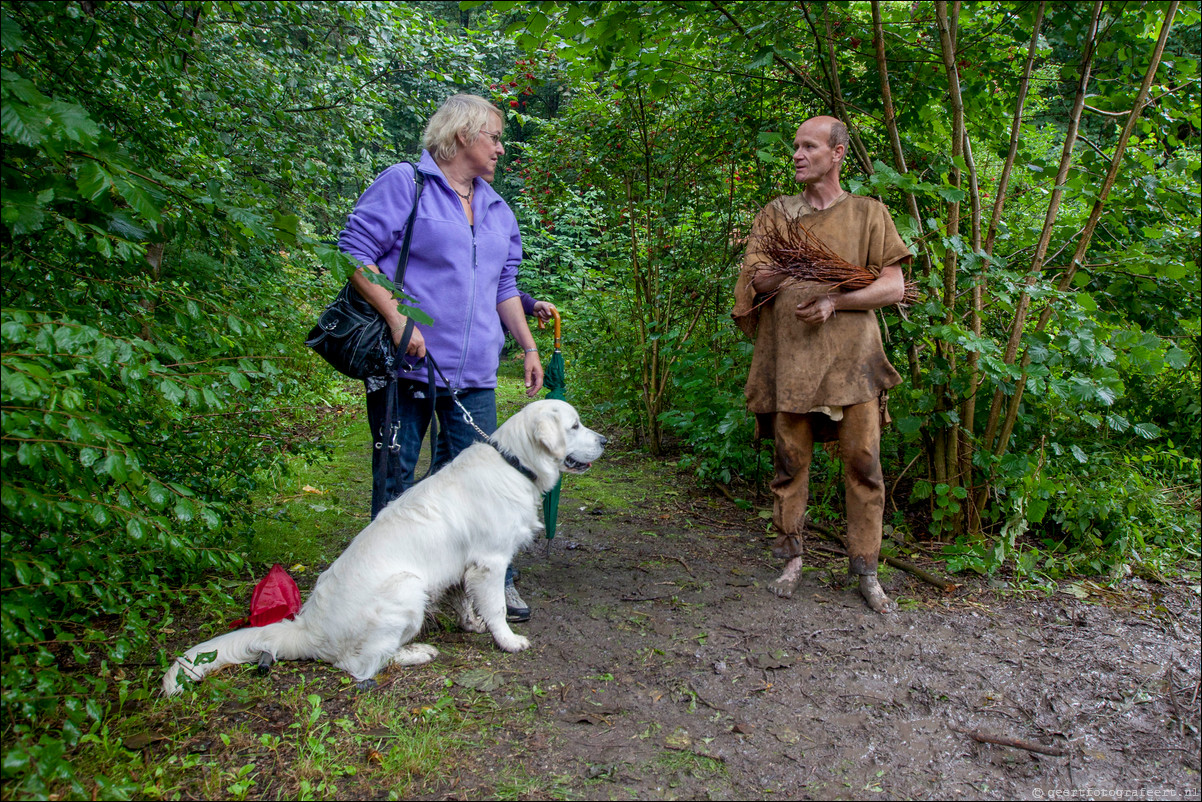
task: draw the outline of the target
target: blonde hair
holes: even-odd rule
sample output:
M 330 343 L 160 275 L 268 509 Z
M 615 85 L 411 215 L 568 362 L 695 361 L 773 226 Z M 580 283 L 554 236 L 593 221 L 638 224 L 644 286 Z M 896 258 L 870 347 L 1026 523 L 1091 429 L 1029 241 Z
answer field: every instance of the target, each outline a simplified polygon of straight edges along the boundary
M 485 99 L 472 94 L 458 94 L 447 98 L 429 120 L 423 135 L 423 147 L 428 150 L 436 161 L 444 162 L 452 160 L 458 152 L 457 134 L 463 133 L 468 143 L 473 143 L 484 129 L 494 118 L 498 119 L 504 131 L 504 118 L 500 111 Z

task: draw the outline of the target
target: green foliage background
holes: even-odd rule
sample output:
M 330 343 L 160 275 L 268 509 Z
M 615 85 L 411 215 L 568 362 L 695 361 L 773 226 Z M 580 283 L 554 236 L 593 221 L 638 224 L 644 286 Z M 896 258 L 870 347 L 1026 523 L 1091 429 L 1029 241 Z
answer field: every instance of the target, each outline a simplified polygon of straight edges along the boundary
M 212 573 L 255 574 L 244 562 L 254 492 L 289 453 L 317 451 L 317 443 L 296 433 L 335 390 L 328 371 L 300 345 L 320 305 L 349 272 L 349 263 L 327 244 L 360 190 L 378 170 L 404 156 L 389 146 L 412 147 L 430 110 L 459 84 L 472 86 L 497 37 L 468 42 L 454 29 L 416 6 L 366 3 L 208 3 L 126 4 L 3 3 L 3 230 L 3 467 L 2 521 L 4 777 L 36 796 L 64 780 L 81 792 L 64 753 L 101 720 L 114 692 L 108 667 L 147 653 L 182 586 Z M 200 601 L 221 591 L 200 587 Z
M 887 471 L 912 492 L 899 522 L 915 536 L 944 538 L 954 568 L 993 572 L 1008 564 L 1039 584 L 1069 570 L 1156 573 L 1162 561 L 1197 560 L 1199 304 L 1199 26 L 1196 6 L 1099 4 L 1097 34 L 1089 38 L 1090 6 L 1049 4 L 1039 27 L 1009 186 L 999 185 L 1038 4 L 965 5 L 949 24 L 955 58 L 943 60 L 937 4 L 806 3 L 786 13 L 773 4 L 543 3 L 515 5 L 526 13 L 509 27 L 536 70 L 514 69 L 515 93 L 554 88 L 563 97 L 552 119 L 529 119 L 521 169 L 530 266 L 551 265 L 560 285 L 575 275 L 571 320 L 605 347 L 582 341 L 573 385 L 656 453 L 677 450 L 705 478 L 755 484 L 766 474 L 766 454 L 751 446 L 751 423 L 740 402 L 751 349 L 729 319 L 730 293 L 750 220 L 768 198 L 795 190 L 787 168 L 796 122 L 810 114 L 839 113 L 852 128 L 855 145 L 843 178 L 851 190 L 884 199 L 916 256 L 912 272 L 923 297 L 907 311 L 883 310 L 886 350 L 907 379 L 890 397 L 898 435 L 885 440 Z M 1166 46 L 1082 263 L 1068 264 L 1093 208 L 1160 30 L 1172 18 Z M 1078 134 L 1062 182 L 1055 179 L 1083 64 L 1090 70 Z M 951 69 L 964 99 L 963 126 L 972 151 L 959 156 L 952 144 Z M 1015 413 L 1012 431 L 985 426 L 993 395 Z M 893 87 L 898 144 L 890 144 L 882 85 L 886 74 Z M 1156 486 L 1152 506 L 1116 504 L 1116 497 L 1142 497 Z M 592 224 L 581 232 L 560 227 L 581 214 Z M 883 62 L 876 53 L 873 8 L 879 14 Z M 1048 256 L 1033 268 L 1033 253 L 1046 235 Z M 996 217 L 990 207 L 999 192 L 1007 201 Z M 1016 354 L 1007 354 L 1007 340 L 1017 327 Z M 572 250 L 584 234 L 597 245 Z M 996 240 L 981 244 L 992 222 Z
M 105 778 L 76 778 L 70 751 L 135 689 L 115 668 L 132 660 L 152 672 L 168 658 L 155 646 L 181 593 L 202 604 L 225 594 L 213 576 L 256 577 L 264 566 L 249 563 L 255 496 L 291 455 L 319 455 L 313 412 L 346 393 L 301 345 L 305 330 L 351 267 L 330 244 L 361 189 L 387 164 L 416 156 L 424 121 L 447 93 L 466 90 L 488 95 L 508 114 L 505 163 L 496 185 L 518 213 L 524 238 L 523 288 L 563 311 L 570 400 L 647 446 L 739 491 L 761 485 L 771 468 L 741 401 L 751 347 L 730 321 L 731 290 L 753 216 L 770 198 L 794 190 L 788 165 L 794 128 L 807 114 L 840 112 L 858 138 L 845 183 L 887 202 L 912 250 L 923 299 L 906 311 L 884 311 L 888 354 L 908 380 L 891 397 L 897 429 L 883 443 L 886 472 L 903 488 L 893 524 L 911 537 L 941 542 L 952 570 L 1007 571 L 1040 587 L 1069 572 L 1159 578 L 1198 562 L 1200 223 L 1199 9 L 1176 5 L 1168 44 L 1083 262 L 1070 266 L 1170 3 L 1100 3 L 1098 33 L 1089 39 L 1089 4 L 1050 4 L 1041 23 L 1004 211 L 992 218 L 1038 3 L 962 4 L 950 67 L 940 45 L 939 3 L 878 4 L 864 3 L 321 3 L 295 2 L 5 3 L 2 12 L 0 264 L 3 338 L 0 557 L 4 796 L 106 794 Z M 1080 130 L 1063 183 L 1055 180 L 1082 63 L 1092 68 Z M 984 425 L 994 395 L 1017 410 L 1013 430 L 991 441 Z M 952 76 L 961 88 L 969 153 L 953 145 Z M 1007 337 L 1024 314 L 1047 323 L 1021 327 L 1019 358 L 1006 358 Z M 892 83 L 898 143 L 888 140 L 884 77 Z M 1049 257 L 1033 272 L 1032 256 L 1046 231 Z M 1059 214 L 1046 224 L 1049 198 L 1060 192 Z M 992 251 L 980 242 L 991 221 L 997 228 Z

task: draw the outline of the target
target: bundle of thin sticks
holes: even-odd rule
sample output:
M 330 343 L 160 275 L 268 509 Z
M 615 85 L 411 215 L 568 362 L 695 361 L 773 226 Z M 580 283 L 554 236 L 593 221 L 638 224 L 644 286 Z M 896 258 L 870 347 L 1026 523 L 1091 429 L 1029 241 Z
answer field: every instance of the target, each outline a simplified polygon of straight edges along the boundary
M 789 283 L 812 282 L 827 284 L 842 291 L 850 291 L 867 287 L 878 278 L 879 269 L 854 265 L 844 260 L 834 253 L 801 222 L 801 217 L 786 218 L 771 220 L 762 232 L 757 232 L 755 245 L 768 261 L 757 268 L 766 275 L 782 275 L 787 279 L 775 290 L 766 294 L 761 303 L 773 297 L 779 289 Z M 917 286 L 907 279 L 900 306 L 907 306 L 918 300 Z

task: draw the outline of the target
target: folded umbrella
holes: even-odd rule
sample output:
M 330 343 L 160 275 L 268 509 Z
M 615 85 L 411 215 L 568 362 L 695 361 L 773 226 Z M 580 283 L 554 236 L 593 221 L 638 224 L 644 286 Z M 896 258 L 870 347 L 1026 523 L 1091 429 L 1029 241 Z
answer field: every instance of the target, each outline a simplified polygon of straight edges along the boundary
M 565 364 L 561 349 L 561 317 L 556 309 L 552 314 L 554 318 L 554 351 L 544 373 L 544 387 L 547 391 L 546 398 L 551 399 L 565 400 L 564 392 L 566 388 L 565 375 Z M 554 487 L 544 495 L 543 504 L 546 539 L 554 538 L 556 528 L 562 478 L 560 478 Z M 541 320 L 538 327 L 543 327 Z

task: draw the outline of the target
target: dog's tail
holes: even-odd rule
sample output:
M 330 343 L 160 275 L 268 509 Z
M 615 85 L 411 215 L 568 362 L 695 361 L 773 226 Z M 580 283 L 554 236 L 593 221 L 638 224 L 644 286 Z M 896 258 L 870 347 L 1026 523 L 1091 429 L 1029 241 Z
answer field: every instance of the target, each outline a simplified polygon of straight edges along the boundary
M 163 678 L 162 687 L 164 695 L 169 696 L 179 693 L 182 689 L 179 680 L 180 672 L 193 681 L 199 681 L 205 675 L 227 665 L 255 662 L 265 653 L 274 659 L 295 660 L 315 657 L 313 639 L 301 617 L 295 620 L 287 620 L 260 627 L 249 627 L 218 636 L 193 647 L 175 660 Z

